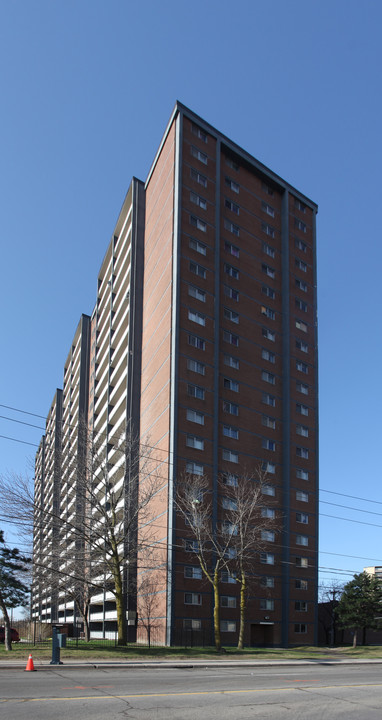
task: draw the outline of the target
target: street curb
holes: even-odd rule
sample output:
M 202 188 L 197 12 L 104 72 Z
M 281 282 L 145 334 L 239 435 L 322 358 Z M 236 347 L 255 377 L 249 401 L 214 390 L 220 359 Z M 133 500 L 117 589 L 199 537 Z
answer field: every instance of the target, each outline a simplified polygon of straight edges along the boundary
M 64 662 L 60 665 L 51 665 L 50 661 L 42 662 L 34 660 L 35 670 L 51 670 L 62 669 L 75 670 L 80 668 L 99 669 L 103 668 L 108 669 L 174 669 L 229 668 L 235 668 L 239 667 L 248 668 L 281 667 L 296 667 L 320 665 L 330 666 L 347 665 L 382 664 L 382 659 L 338 659 L 313 658 L 304 660 L 234 661 L 207 660 L 193 661 L 164 661 L 140 662 L 134 661 L 108 662 L 95 660 L 83 661 L 70 661 Z M 7 669 L 25 670 L 25 661 L 0 661 L 0 670 Z

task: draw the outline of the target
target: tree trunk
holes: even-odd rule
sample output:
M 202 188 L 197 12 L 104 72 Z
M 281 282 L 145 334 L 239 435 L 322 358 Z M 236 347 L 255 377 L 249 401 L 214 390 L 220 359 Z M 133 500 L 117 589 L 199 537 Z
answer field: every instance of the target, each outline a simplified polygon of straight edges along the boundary
M 363 627 L 362 640 L 362 645 L 364 646 L 366 643 L 366 634 L 367 628 L 365 627 Z
M 237 649 L 242 651 L 244 644 L 244 639 L 245 619 L 246 601 L 245 597 L 246 591 L 246 582 L 245 573 L 241 571 L 240 599 L 240 625 L 238 642 Z
M 84 630 L 85 642 L 89 642 L 90 638 L 90 634 L 89 619 L 88 615 L 89 613 L 89 604 L 86 604 L 85 608 L 82 608 L 78 602 L 77 606 L 82 619 L 84 624 Z
M 213 581 L 214 599 L 214 633 L 216 650 L 220 653 L 221 647 L 220 622 L 219 603 L 218 573 L 217 565 L 215 568 Z
M 355 630 L 353 636 L 353 648 L 356 648 L 357 644 L 357 630 Z
M 4 619 L 5 635 L 4 642 L 5 640 L 5 651 L 12 651 L 11 637 L 11 633 L 10 622 L 8 612 L 2 595 L 0 592 L 0 607 L 2 611 Z
M 124 614 L 124 607 L 123 588 L 122 579 L 119 567 L 115 569 L 114 575 L 115 593 L 117 620 L 118 641 L 118 645 L 126 645 L 127 640 L 126 633 L 126 622 Z

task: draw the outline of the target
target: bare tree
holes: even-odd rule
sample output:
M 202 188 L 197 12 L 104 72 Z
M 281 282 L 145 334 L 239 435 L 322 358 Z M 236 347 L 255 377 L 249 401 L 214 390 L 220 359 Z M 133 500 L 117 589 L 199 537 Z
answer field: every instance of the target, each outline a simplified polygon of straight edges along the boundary
M 239 477 L 226 474 L 218 481 L 217 520 L 213 521 L 213 501 L 208 479 L 204 476 L 186 475 L 177 486 L 176 507 L 184 519 L 195 541 L 191 548 L 193 553 L 197 557 L 204 576 L 212 586 L 214 599 L 214 633 L 216 650 L 221 651 L 219 597 L 219 581 L 222 571 L 227 571 L 240 585 L 240 623 L 238 648 L 242 650 L 244 641 L 245 618 L 249 579 L 253 577 L 254 556 L 265 546 L 264 532 L 274 532 L 275 522 L 275 511 L 268 512 L 268 508 L 264 508 L 264 500 L 263 491 L 267 481 L 266 475 L 259 469 L 253 475 L 246 474 Z
M 138 584 L 138 595 L 139 599 L 138 614 L 138 627 L 142 627 L 145 631 L 149 648 L 151 647 L 152 637 L 153 631 L 160 627 L 160 620 L 158 614 L 160 606 L 158 591 L 160 579 L 157 573 L 148 571 L 144 574 Z
M 274 508 L 265 505 L 264 498 L 264 486 L 268 485 L 267 475 L 259 467 L 254 474 L 244 474 L 227 485 L 227 480 L 223 479 L 220 483 L 220 492 L 223 496 L 223 507 L 225 507 L 225 521 L 231 525 L 235 530 L 232 536 L 231 544 L 233 557 L 229 566 L 235 568 L 236 581 L 240 584 L 240 623 L 238 645 L 238 649 L 243 649 L 248 591 L 254 576 L 253 570 L 255 557 L 265 546 L 270 533 L 273 539 L 276 529 L 276 513 Z
M 86 454 L 79 458 L 76 453 L 66 459 L 72 475 L 61 478 L 59 502 L 43 504 L 35 495 L 30 481 L 16 475 L 0 478 L 0 488 L 8 514 L 23 536 L 29 539 L 37 524 L 43 535 L 53 536 L 52 527 L 57 534 L 55 542 L 44 539 L 38 552 L 34 551 L 35 583 L 41 586 L 56 587 L 61 596 L 74 600 L 87 628 L 90 602 L 93 596 L 104 589 L 115 599 L 119 645 L 127 641 L 126 622 L 126 594 L 136 587 L 136 566 L 138 553 L 150 553 L 150 538 L 151 500 L 158 490 L 159 481 L 156 469 L 158 465 L 149 446 L 130 432 L 115 439 L 111 446 L 103 437 L 91 437 L 86 444 Z M 85 424 L 79 432 L 88 433 Z

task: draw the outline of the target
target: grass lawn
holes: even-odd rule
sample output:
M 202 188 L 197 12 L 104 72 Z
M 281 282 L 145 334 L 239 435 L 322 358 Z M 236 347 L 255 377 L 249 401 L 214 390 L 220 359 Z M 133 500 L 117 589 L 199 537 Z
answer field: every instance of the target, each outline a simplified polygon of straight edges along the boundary
M 225 648 L 225 652 L 218 655 L 213 647 L 199 648 L 154 647 L 150 649 L 146 647 L 117 647 L 95 641 L 81 644 L 78 649 L 74 646 L 61 649 L 61 660 L 85 660 L 124 661 L 133 660 L 137 661 L 154 660 L 189 660 L 193 659 L 250 660 L 325 659 L 375 659 L 382 658 L 382 646 L 360 646 L 354 649 L 350 646 L 346 646 L 335 648 L 303 646 L 288 649 L 278 648 L 245 648 L 242 652 L 232 648 Z M 42 647 L 24 643 L 13 644 L 11 653 L 5 651 L 4 644 L 0 644 L 0 660 L 26 660 L 31 652 L 34 660 L 47 660 L 51 658 L 51 647 L 46 645 Z

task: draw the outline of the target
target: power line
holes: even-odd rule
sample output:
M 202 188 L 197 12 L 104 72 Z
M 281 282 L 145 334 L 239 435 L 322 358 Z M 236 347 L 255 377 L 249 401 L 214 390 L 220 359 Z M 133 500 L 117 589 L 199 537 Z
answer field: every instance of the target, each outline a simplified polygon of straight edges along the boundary
M 0 439 L 1 438 L 24 444 L 38 448 L 39 446 L 39 445 L 25 441 L 15 438 L 10 437 L 8 436 L 0 435 Z
M 20 424 L 39 429 L 44 431 L 46 429 L 43 427 L 39 426 L 29 423 L 15 419 L 11 418 L 6 416 L 0 415 L 0 419 L 5 419 L 5 420 Z
M 46 416 L 44 416 L 34 413 L 16 408 L 9 406 L 8 406 L 4 404 L 0 404 L 0 408 L 1 407 L 18 412 L 20 413 L 29 415 L 40 418 L 44 420 L 46 419 Z

